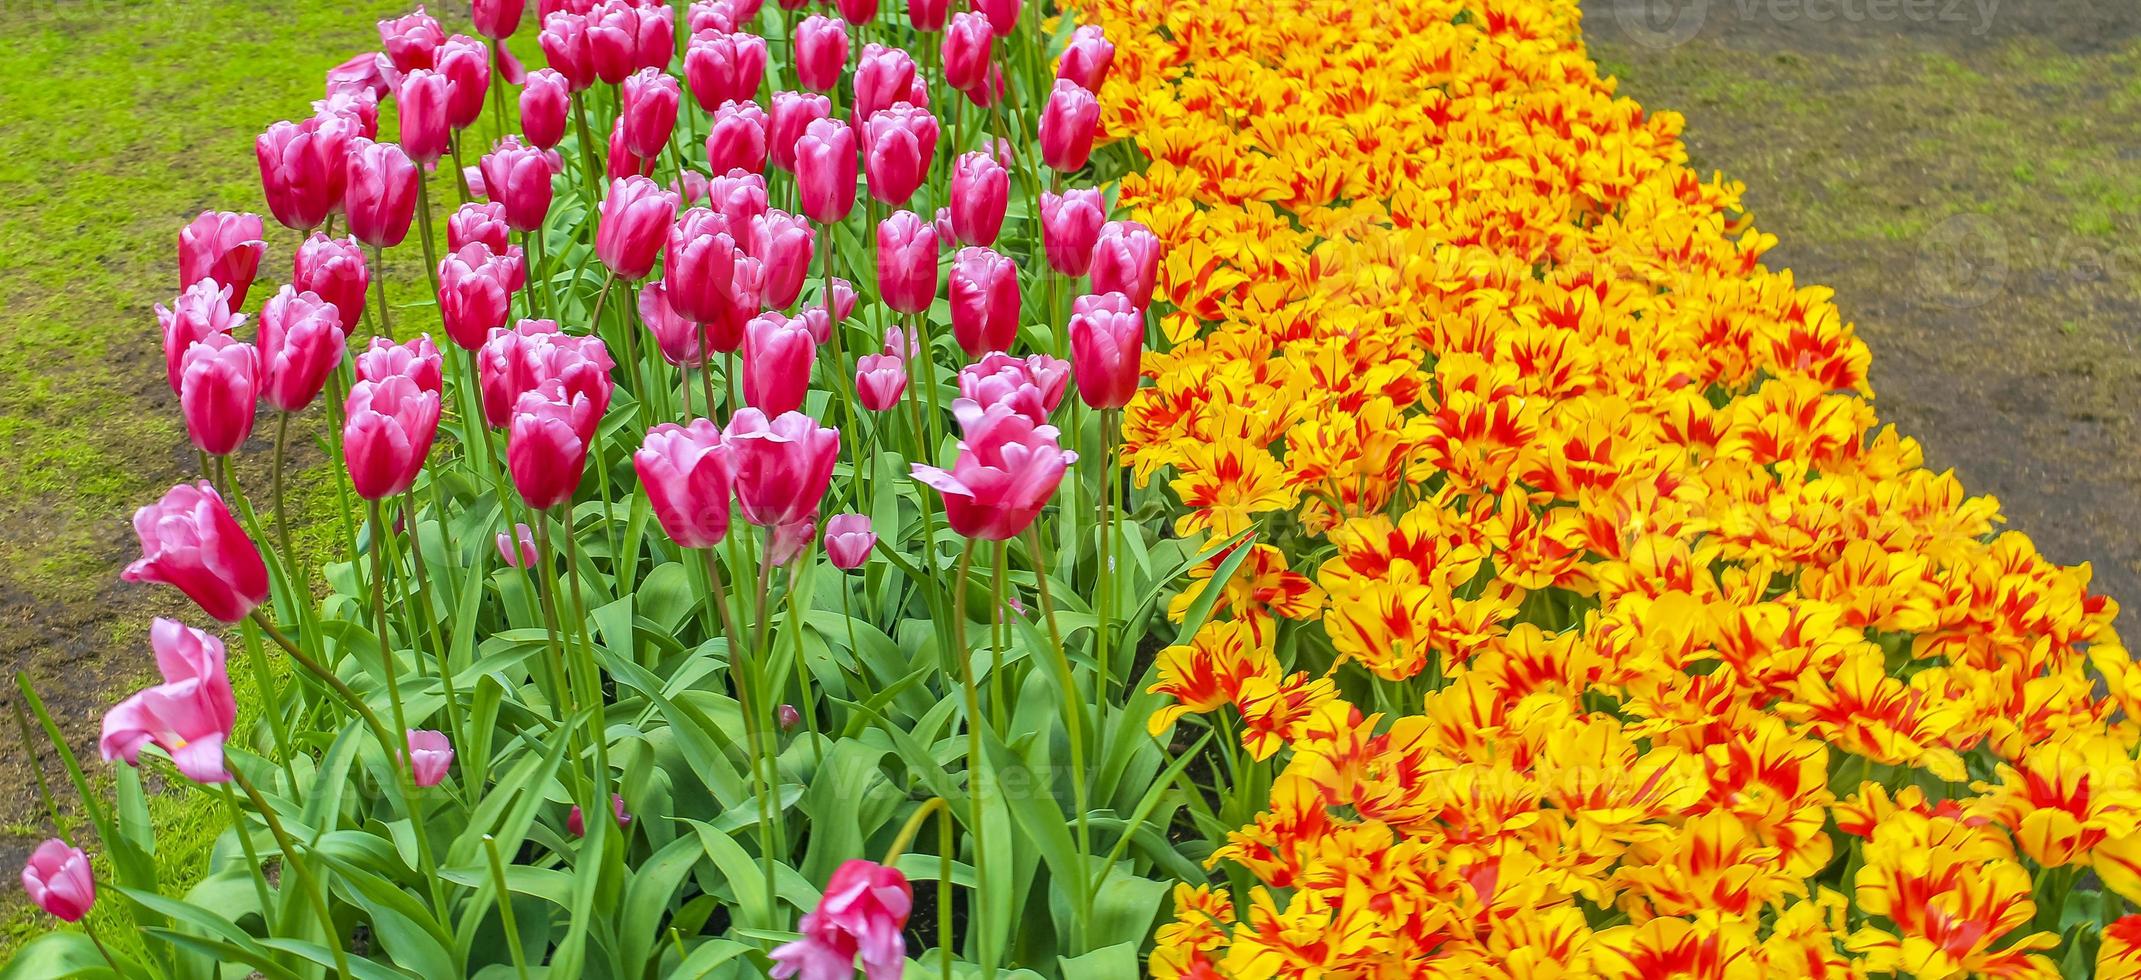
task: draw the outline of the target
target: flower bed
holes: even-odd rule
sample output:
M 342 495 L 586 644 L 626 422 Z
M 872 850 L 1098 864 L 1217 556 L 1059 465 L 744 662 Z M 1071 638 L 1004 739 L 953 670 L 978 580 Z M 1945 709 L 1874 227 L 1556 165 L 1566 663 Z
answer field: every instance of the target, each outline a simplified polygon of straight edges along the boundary
M 88 844 L 139 950 L 64 931 L 26 947 L 6 975 L 804 976 L 1424 976 L 2136 975 L 2141 803 L 2131 711 L 2141 683 L 2083 569 L 2056 568 L 1871 413 L 1864 348 L 1820 290 L 1770 270 L 1734 187 L 1687 171 L 1674 118 L 1616 99 L 1581 50 L 1574 3 L 1074 2 L 1057 18 L 1012 0 L 840 2 L 833 16 L 736 2 L 543 1 L 534 35 L 549 67 L 526 73 L 508 49 L 524 4 L 477 2 L 468 37 L 420 12 L 380 24 L 384 53 L 351 59 L 309 121 L 272 126 L 258 144 L 268 210 L 298 237 L 290 285 L 259 305 L 256 341 L 234 339 L 267 242 L 259 217 L 209 213 L 180 236 L 182 294 L 163 315 L 168 371 L 206 477 L 136 515 L 145 553 L 127 577 L 178 586 L 239 642 L 160 620 L 152 640 L 163 681 L 113 708 L 101 743 L 119 795 L 34 855 L 24 885 L 55 916 L 99 922 Z M 282 529 L 281 459 L 290 417 L 321 400 L 344 511 L 335 555 L 299 555 Z M 231 815 L 205 880 L 184 896 L 159 894 L 138 766 Z M 275 484 L 241 489 L 231 467 L 263 402 L 275 413 Z M 389 301 L 381 250 L 422 247 L 424 303 Z M 234 732 L 228 669 L 256 670 L 266 725 Z M 380 99 L 390 102 L 397 142 L 375 141 Z

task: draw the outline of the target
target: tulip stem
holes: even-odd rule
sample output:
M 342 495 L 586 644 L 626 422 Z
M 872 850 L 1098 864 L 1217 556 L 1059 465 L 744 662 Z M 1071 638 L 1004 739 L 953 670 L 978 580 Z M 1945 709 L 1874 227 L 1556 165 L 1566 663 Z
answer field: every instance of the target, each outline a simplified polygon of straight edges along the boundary
M 757 831 L 767 894 L 774 895 L 774 867 L 775 855 L 773 811 L 766 771 L 759 720 L 750 694 L 758 688 L 758 679 L 754 674 L 756 644 L 751 645 L 752 653 L 747 653 L 743 641 L 745 637 L 730 613 L 719 570 L 714 559 L 713 548 L 705 551 L 713 601 L 721 606 L 728 645 L 729 673 L 736 686 L 739 709 L 745 727 L 747 756 L 759 814 Z M 739 538 L 732 537 L 731 550 Z M 762 617 L 762 586 L 760 604 Z
M 888 867 L 894 866 L 917 836 L 926 819 L 947 808 L 946 801 L 939 797 L 933 797 L 922 804 L 906 820 L 880 863 Z
M 385 541 L 390 532 L 384 520 L 383 510 L 378 499 L 369 502 L 371 530 L 372 576 L 371 586 L 379 653 L 389 696 L 391 715 L 396 731 L 408 731 L 399 688 L 398 671 L 390 637 L 386 595 Z M 399 759 L 399 753 L 390 753 L 390 758 Z
M 791 573 L 786 599 L 787 603 L 789 624 L 795 639 L 796 677 L 798 685 L 798 701 L 807 731 L 811 734 L 813 758 L 818 770 L 822 772 L 824 768 L 823 739 L 818 737 L 819 729 L 812 692 L 812 679 L 806 663 L 803 635 L 804 629 L 795 591 L 795 574 Z
M 343 938 L 336 935 L 331 912 L 306 862 L 299 859 L 295 846 L 272 807 L 237 767 L 232 767 L 231 772 L 234 779 L 245 792 L 268 827 L 284 857 L 284 866 L 294 872 L 318 919 L 341 976 L 348 977 L 354 975 L 350 972 Z M 438 876 L 430 873 L 435 882 Z
M 463 164 L 459 150 L 460 130 L 450 131 L 449 142 L 449 151 L 453 164 L 456 185 L 461 203 L 465 205 L 472 202 L 473 198 L 467 182 L 466 170 Z
M 989 676 L 991 726 L 1001 737 L 1008 728 L 1006 717 L 1006 693 L 1003 658 L 1010 597 L 1007 588 L 1007 566 L 1006 549 L 1002 540 L 994 543 L 992 561 L 991 636 L 991 666 Z
M 263 927 L 267 929 L 275 929 L 270 910 L 278 906 L 271 899 L 261 859 L 255 846 L 242 810 L 230 783 L 226 782 L 220 786 L 222 796 L 229 810 L 232 829 L 237 837 L 251 876 L 262 919 Z M 285 902 L 281 907 L 286 911 L 288 907 Z
M 559 580 L 553 564 L 553 549 L 549 513 L 531 508 L 531 520 L 536 530 L 540 586 L 538 597 L 546 628 L 545 697 L 549 702 L 554 718 L 562 720 L 576 713 L 577 705 L 566 670 L 563 648 L 566 644 L 556 593 Z M 596 798 L 589 796 L 582 772 L 575 766 L 568 767 L 575 797 L 586 804 Z M 576 724 L 572 737 L 581 737 Z
M 287 443 L 292 413 L 284 411 L 278 413 L 276 439 L 273 452 L 271 488 L 278 539 L 284 563 L 293 580 L 303 576 L 303 580 L 309 580 L 309 571 L 300 571 L 301 565 L 291 544 L 286 513 L 284 491 L 284 477 Z M 294 591 L 301 594 L 305 591 L 302 581 L 293 581 L 291 585 Z
M 513 894 L 507 886 L 503 865 L 494 836 L 484 833 L 482 839 L 491 873 L 493 886 L 498 898 L 501 921 L 518 980 L 528 980 L 529 976 L 525 953 L 519 934 L 511 900 Z
M 448 730 L 453 734 L 457 748 L 468 745 L 465 729 L 461 726 L 457 694 L 454 684 L 448 646 L 440 633 L 439 617 L 434 615 L 431 606 L 432 591 L 428 583 L 415 498 L 412 490 L 404 494 L 404 506 L 408 512 L 408 526 L 411 548 L 411 563 L 416 579 L 417 593 L 425 599 L 421 607 L 421 617 L 428 628 L 438 663 Z M 444 511 L 440 509 L 439 516 L 442 533 L 445 525 Z M 415 607 L 405 596 L 404 602 Z
M 434 302 L 439 293 L 438 262 L 433 227 L 432 207 L 429 198 L 429 176 L 419 169 L 417 182 L 420 241 L 425 259 L 425 274 Z
M 586 93 L 582 91 L 571 96 L 575 129 L 578 139 L 584 182 L 589 194 L 588 206 L 590 215 L 600 203 L 601 193 L 595 165 L 594 146 L 586 115 Z
M 125 977 L 127 972 L 121 969 L 116 959 L 98 935 L 89 917 L 84 917 L 82 924 L 84 931 L 101 956 L 111 968 L 115 976 Z
M 391 736 L 384 724 L 366 702 L 335 673 L 314 660 L 262 613 L 256 608 L 249 617 L 303 669 L 312 674 L 349 703 L 373 731 L 390 759 L 396 758 L 396 749 Z
M 984 824 L 982 750 L 980 736 L 982 713 L 966 640 L 966 604 L 967 590 L 976 542 L 969 538 L 957 567 L 953 603 L 953 641 L 950 653 L 957 663 L 965 701 L 968 765 L 969 833 L 973 840 L 973 863 L 975 871 L 975 887 L 970 896 L 969 915 L 974 927 L 975 944 L 985 975 L 993 975 L 995 967 L 986 920 L 993 918 L 984 911 L 980 896 L 987 882 Z
M 1092 852 L 1088 816 L 1089 809 L 1085 755 L 1085 723 L 1083 702 L 1072 665 L 1065 650 L 1046 571 L 1051 562 L 1044 561 L 1039 533 L 1029 525 L 1028 538 L 1042 616 L 1047 624 L 1056 669 L 1063 677 L 1064 720 L 1071 761 L 1073 791 L 1081 871 L 1074 881 L 1074 894 L 1083 913 L 1078 921 L 1081 934 L 1092 912 L 1092 883 L 1084 877 Z M 1105 618 L 1097 623 L 1100 630 L 1107 628 Z
M 392 343 L 395 339 L 391 322 L 385 284 L 385 275 L 383 249 L 375 245 L 373 250 L 372 282 L 375 288 L 377 297 L 375 306 L 379 315 L 380 335 Z
M 823 224 L 823 243 L 824 287 L 822 301 L 828 324 L 828 336 L 832 349 L 834 368 L 831 373 L 833 388 L 841 393 L 850 432 L 860 433 L 854 378 L 845 355 L 841 337 L 843 319 L 836 315 L 837 306 L 833 290 L 835 252 L 832 223 Z M 859 484 L 860 458 L 855 463 Z M 864 505 L 858 497 L 858 510 Z

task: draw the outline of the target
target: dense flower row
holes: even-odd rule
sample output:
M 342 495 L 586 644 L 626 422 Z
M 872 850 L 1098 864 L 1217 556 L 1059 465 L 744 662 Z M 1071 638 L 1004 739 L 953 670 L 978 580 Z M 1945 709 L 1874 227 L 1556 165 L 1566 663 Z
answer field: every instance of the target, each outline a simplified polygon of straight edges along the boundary
M 1437 0 L 1392 4 L 1217 0 L 1191 5 L 1081 0 L 1078 13 L 1120 40 L 1102 127 L 1151 156 L 1149 169 L 1123 180 L 1119 202 L 1166 245 L 1158 290 L 1167 342 L 1124 420 L 1136 480 L 1164 482 L 1181 502 L 1177 532 L 1257 533 L 1207 627 L 1159 656 L 1157 732 L 1195 719 L 1240 740 L 1247 775 L 1271 766 L 1270 800 L 1210 858 L 1242 888 L 1181 886 L 1149 964 L 1164 977 L 2055 975 L 2136 975 L 2135 920 L 2118 918 L 2141 893 L 2141 801 L 2134 758 L 2141 674 L 2110 629 L 2115 605 L 2088 590 L 2089 569 L 2054 566 L 1950 474 L 1923 469 L 1917 443 L 1877 424 L 1865 378 L 1869 353 L 1821 289 L 1760 262 L 1772 242 L 1738 207 L 1739 187 L 1689 171 L 1676 117 L 1616 97 L 1583 52 L 1574 0 Z

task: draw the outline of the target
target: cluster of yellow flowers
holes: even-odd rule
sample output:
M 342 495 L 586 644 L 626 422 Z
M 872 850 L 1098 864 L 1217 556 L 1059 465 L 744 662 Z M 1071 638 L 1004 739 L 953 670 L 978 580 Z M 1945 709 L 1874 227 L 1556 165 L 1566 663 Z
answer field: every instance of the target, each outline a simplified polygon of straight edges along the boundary
M 1126 458 L 1140 484 L 1162 480 L 1182 503 L 1178 534 L 1257 532 L 1204 629 L 1159 656 L 1155 732 L 1199 716 L 1273 768 L 1269 805 L 1212 857 L 1242 888 L 1180 887 L 1150 963 L 1159 977 L 1952 976 L 2141 975 L 2141 919 L 2120 918 L 2141 895 L 2141 673 L 2110 629 L 2116 606 L 2088 590 L 2088 569 L 2054 566 L 2020 533 L 1998 531 L 1997 504 L 1922 466 L 1919 445 L 1876 422 L 1865 377 L 1870 355 L 1822 289 L 1760 264 L 1772 241 L 1738 208 L 1739 186 L 1689 171 L 1678 118 L 1616 96 L 1583 51 L 1575 0 L 1200 0 L 1073 0 L 1119 44 L 1103 126 L 1151 160 L 1121 184 L 1120 204 L 1164 240 L 1165 345 L 1124 420 Z

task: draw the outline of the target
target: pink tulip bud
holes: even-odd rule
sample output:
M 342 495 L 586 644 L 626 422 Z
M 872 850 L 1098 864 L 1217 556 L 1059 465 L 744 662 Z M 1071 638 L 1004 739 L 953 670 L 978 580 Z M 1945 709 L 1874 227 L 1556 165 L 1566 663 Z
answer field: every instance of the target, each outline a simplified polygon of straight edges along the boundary
M 258 352 L 255 346 L 233 340 L 228 334 L 214 333 L 190 345 L 181 358 L 180 403 L 191 443 L 199 450 L 215 457 L 234 453 L 251 434 L 257 405 L 260 376 Z
M 863 151 L 866 158 L 866 173 L 871 194 L 880 202 L 895 206 L 904 205 L 926 178 L 929 166 L 934 161 L 939 134 L 938 122 L 927 112 L 902 101 L 871 115 L 863 130 Z
M 1094 93 L 1100 92 L 1112 65 L 1116 47 L 1107 39 L 1103 28 L 1097 25 L 1084 25 L 1074 31 L 1059 62 L 1057 77 L 1069 80 Z
M 522 134 L 531 146 L 546 150 L 555 148 L 563 138 L 573 87 L 563 74 L 552 68 L 546 68 L 530 73 L 519 98 Z
M 813 121 L 794 147 L 794 165 L 803 212 L 812 219 L 825 224 L 836 223 L 844 219 L 853 208 L 857 165 L 854 132 L 844 124 L 828 119 Z
M 756 174 L 763 172 L 767 161 L 770 120 L 754 101 L 728 101 L 713 111 L 705 147 L 711 171 L 718 176 L 741 171 Z
M 517 31 L 524 13 L 526 0 L 473 0 L 471 15 L 475 27 L 479 33 L 488 38 L 502 40 L 511 36 Z
M 1059 448 L 1057 431 L 1051 426 L 1038 425 L 1006 403 L 988 408 L 980 418 L 962 419 L 968 433 L 952 471 L 916 463 L 911 466 L 915 478 L 943 494 L 948 525 L 962 536 L 980 540 L 1007 540 L 1021 533 L 1039 513 L 1078 454 Z
M 879 112 L 901 101 L 907 101 L 916 106 L 926 105 L 926 93 L 918 99 L 913 96 L 918 76 L 913 58 L 903 49 L 873 43 L 865 46 L 858 61 L 854 76 L 854 102 L 852 118 L 859 129 Z
M 803 318 L 768 312 L 756 317 L 747 323 L 743 348 L 743 394 L 747 404 L 771 416 L 778 416 L 800 409 L 808 392 L 817 347 Z
M 586 16 L 561 11 L 548 14 L 543 19 L 538 42 L 551 70 L 565 80 L 571 92 L 576 93 L 590 88 L 596 80 L 597 74 L 590 24 Z M 547 144 L 530 134 L 531 141 L 540 146 L 555 145 Z M 523 94 L 524 124 L 527 97 Z M 530 74 L 531 79 L 542 72 Z
M 954 255 L 949 278 L 950 315 L 955 339 L 970 357 L 979 357 L 988 352 L 1008 350 L 1017 339 L 1021 302 L 1017 267 L 1011 260 L 985 247 L 966 247 Z
M 231 289 L 230 312 L 235 313 L 241 308 L 252 283 L 265 250 L 263 223 L 259 215 L 204 211 L 180 231 L 178 241 L 179 288 L 183 289 L 205 278 Z
M 299 249 L 294 257 L 291 284 L 297 291 L 314 293 L 337 309 L 345 335 L 362 320 L 370 276 L 362 249 L 355 238 L 329 238 L 316 231 Z
M 759 527 L 776 527 L 810 518 L 817 512 L 839 454 L 839 432 L 822 426 L 801 412 L 789 412 L 770 421 L 760 409 L 749 407 L 735 411 L 723 433 L 724 442 L 732 453 L 737 501 L 745 520 Z
M 437 71 L 449 84 L 446 114 L 447 121 L 454 130 L 463 129 L 474 123 L 482 114 L 491 81 L 490 46 L 474 37 L 457 34 L 447 40 L 438 53 Z
M 180 393 L 183 358 L 192 345 L 216 335 L 229 335 L 244 323 L 246 317 L 232 312 L 231 287 L 218 285 L 213 279 L 201 279 L 180 293 L 169 308 L 159 305 L 155 307 L 163 339 L 168 380 L 174 394 Z
M 660 252 L 675 216 L 678 196 L 641 175 L 613 181 L 608 195 L 602 202 L 596 237 L 596 253 L 609 269 L 625 280 L 638 280 L 647 276 Z
M 801 314 L 814 341 L 821 345 L 829 344 L 834 323 L 842 322 L 851 314 L 858 298 L 850 282 L 837 278 L 832 281 L 833 289 L 831 309 L 827 308 L 825 290 L 820 286 L 817 305 L 806 308 Z
M 770 532 L 767 544 L 767 558 L 773 567 L 786 567 L 804 552 L 815 537 L 816 529 L 815 519 L 806 518 L 798 522 L 777 527 Z
M 347 160 L 347 190 L 344 199 L 351 234 L 360 241 L 377 248 L 393 247 L 405 239 L 414 215 L 419 177 L 416 166 L 400 146 L 358 139 L 352 141 Z
M 316 117 L 324 116 L 340 118 L 352 124 L 354 136 L 361 136 L 368 139 L 376 139 L 378 130 L 378 97 L 368 90 L 359 89 L 348 91 L 332 91 L 323 99 L 313 101 L 312 106 Z
M 481 243 L 493 251 L 503 253 L 510 244 L 510 226 L 506 223 L 504 205 L 495 202 L 483 203 L 470 202 L 461 206 L 447 218 L 447 240 L 449 250 L 458 250 L 471 243 Z
M 808 89 L 819 92 L 829 91 L 836 87 L 846 70 L 850 42 L 846 25 L 839 20 L 821 15 L 812 15 L 795 27 L 793 35 L 794 65 L 799 82 Z
M 450 142 L 449 112 L 450 84 L 444 76 L 432 69 L 420 69 L 403 75 L 396 93 L 400 122 L 400 144 L 411 158 L 428 169 L 447 152 Z
M 416 11 L 403 17 L 379 21 L 377 26 L 382 45 L 394 68 L 403 73 L 435 67 L 438 50 L 446 39 L 442 27 L 419 6 Z
M 782 91 L 773 94 L 768 141 L 772 159 L 775 165 L 792 172 L 797 170 L 797 145 L 813 121 L 830 118 L 831 101 L 823 95 Z
M 726 102 L 747 102 L 754 99 L 761 85 L 768 58 L 767 44 L 761 36 L 748 33 L 731 33 L 725 30 L 706 33 L 695 33 L 688 46 L 684 64 L 685 77 L 695 99 L 703 110 L 712 112 Z
M 927 309 L 937 295 L 938 242 L 933 226 L 910 211 L 898 211 L 880 223 L 877 232 L 878 249 L 877 264 L 879 290 L 882 300 L 893 309 L 905 313 L 920 313 Z
M 1104 224 L 1097 238 L 1089 271 L 1094 293 L 1121 293 L 1139 311 L 1149 306 L 1156 280 L 1161 245 L 1157 237 L 1143 224 L 1133 221 L 1115 221 Z
M 622 795 L 613 795 L 614 822 L 620 827 L 627 827 L 633 821 Z M 567 827 L 573 837 L 582 837 L 585 833 L 584 820 L 580 806 L 574 805 L 568 814 Z
M 676 313 L 672 307 L 665 281 L 653 281 L 643 287 L 638 297 L 638 308 L 642 322 L 656 341 L 657 348 L 665 361 L 672 365 L 698 365 L 704 358 L 703 332 L 697 323 Z
M 1005 167 L 984 152 L 970 152 L 960 156 L 955 162 L 951 179 L 950 206 L 952 226 L 959 240 L 971 245 L 988 245 L 995 241 L 1000 232 L 1008 205 L 1009 181 Z
M 539 556 L 531 529 L 525 523 L 515 524 L 515 532 L 511 535 L 501 531 L 496 537 L 497 548 L 504 563 L 510 567 L 525 569 L 537 567 Z
M 667 146 L 675 126 L 681 100 L 681 87 L 676 79 L 657 68 L 644 68 L 625 80 L 622 90 L 622 115 L 626 146 L 636 155 L 647 158 L 657 158 Z
M 436 434 L 440 413 L 440 393 L 422 388 L 408 376 L 394 375 L 375 381 L 357 381 L 345 402 L 344 451 L 354 490 L 361 498 L 377 501 L 407 491 L 421 471 Z
M 1099 119 L 1100 106 L 1093 93 L 1072 80 L 1059 78 L 1055 82 L 1039 120 L 1039 139 L 1043 161 L 1049 167 L 1065 173 L 1081 169 L 1088 161 Z
M 429 335 L 422 334 L 400 344 L 376 336 L 366 348 L 353 359 L 357 380 L 380 381 L 393 376 L 407 377 L 423 390 L 438 392 L 442 390 L 443 359 Z
M 866 410 L 878 412 L 887 411 L 896 405 L 908 382 L 906 366 L 901 358 L 892 354 L 873 354 L 860 357 L 857 361 L 855 381 L 859 401 Z
M 330 373 L 341 363 L 347 347 L 339 309 L 313 292 L 301 292 L 287 284 L 263 306 L 260 317 L 259 345 L 262 373 L 262 397 L 278 411 L 291 412 L 301 411 L 321 392 Z
M 669 423 L 653 427 L 633 458 L 635 470 L 663 529 L 681 548 L 710 548 L 722 542 L 730 525 L 733 473 L 733 459 L 716 424 L 704 418 L 692 420 L 687 427 Z
M 518 491 L 531 508 L 543 510 L 569 501 L 582 479 L 589 447 L 601 414 L 584 394 L 567 393 L 561 380 L 547 380 L 518 398 L 510 426 L 507 453 L 509 470 Z
M 95 890 L 90 860 L 82 850 L 68 845 L 64 840 L 53 838 L 45 841 L 32 852 L 20 875 L 22 885 L 32 902 L 48 914 L 67 922 L 79 922 L 94 904 Z
M 406 734 L 409 766 L 415 786 L 422 788 L 434 787 L 444 780 L 455 758 L 455 753 L 446 735 L 436 730 L 409 730 Z
M 793 705 L 783 704 L 778 707 L 776 714 L 778 724 L 784 731 L 793 729 L 802 719 L 799 711 Z
M 985 14 L 995 34 L 1000 37 L 1008 37 L 1015 31 L 1022 7 L 1022 0 L 969 0 L 970 8 Z
M 391 67 L 391 61 L 379 52 L 363 52 L 327 71 L 325 89 L 327 95 L 369 93 L 375 102 L 391 93 L 391 85 L 387 80 L 382 66 Z
M 525 233 L 534 232 L 542 227 L 553 200 L 553 170 L 544 151 L 523 144 L 517 137 L 508 136 L 490 153 L 483 157 L 480 166 L 487 195 L 495 204 L 502 219 L 511 230 Z
M 453 344 L 472 351 L 482 346 L 492 330 L 504 326 L 510 315 L 512 293 L 525 275 L 520 250 L 511 246 L 505 254 L 495 253 L 481 241 L 468 243 L 441 261 L 438 271 L 439 290 L 438 301 L 442 324 Z
M 321 224 L 343 200 L 346 177 L 345 161 L 354 156 L 359 142 L 355 124 L 343 116 L 323 115 L 298 123 L 283 121 L 275 123 L 255 141 L 256 158 L 269 210 L 280 224 L 296 230 L 308 230 Z
M 786 309 L 796 301 L 810 267 L 815 234 L 803 218 L 776 208 L 752 219 L 749 239 L 754 255 L 761 263 L 758 284 L 761 304 L 768 309 Z
M 176 485 L 155 504 L 136 510 L 132 521 L 143 555 L 124 570 L 121 579 L 130 582 L 155 582 L 174 586 L 200 606 L 204 613 L 222 622 L 237 622 L 267 598 L 269 590 L 268 572 L 258 550 L 209 482 Z
M 922 348 L 919 336 L 909 336 L 901 327 L 891 326 L 886 329 L 882 351 L 886 354 L 895 356 L 905 360 L 911 360 L 921 356 Z
M 945 26 L 950 4 L 949 0 L 909 0 L 908 7 L 910 25 L 915 31 L 930 32 L 942 30 Z
M 974 403 L 977 408 L 987 410 L 1000 403 L 1007 403 L 1038 425 L 1046 424 L 1049 416 L 1060 404 L 1066 392 L 1071 373 L 1071 363 L 1041 354 L 1021 358 L 996 351 L 959 371 L 958 382 L 962 400 Z
M 1105 200 L 1099 188 L 1069 189 L 1060 194 L 1044 192 L 1041 197 L 1041 211 L 1044 251 L 1049 264 L 1056 272 L 1069 276 L 1085 275 L 1091 263 L 1093 253 L 1105 216 Z
M 995 34 L 985 14 L 976 9 L 952 15 L 940 46 L 945 81 L 952 87 L 963 91 L 979 85 L 985 80 L 992 57 Z
M 721 322 L 740 316 L 748 318 L 749 312 L 737 308 L 737 264 L 744 256 L 730 230 L 732 226 L 722 214 L 701 207 L 685 211 L 671 228 L 668 238 L 664 304 L 676 312 L 678 319 L 695 324 Z M 673 349 L 682 354 L 687 352 L 695 364 L 699 355 L 696 325 L 689 345 L 681 343 Z
M 853 976 L 855 959 L 860 958 L 863 974 L 871 980 L 900 977 L 907 960 L 903 934 L 912 905 L 912 889 L 902 874 L 893 868 L 863 860 L 849 860 L 836 870 L 827 883 L 817 908 L 804 916 L 798 927 L 802 938 L 777 947 L 770 955 L 774 963 L 770 976 L 777 978 L 803 977 L 813 979 Z
M 1082 400 L 1095 409 L 1121 409 L 1134 395 L 1138 384 L 1144 329 L 1142 312 L 1119 291 L 1079 298 L 1067 328 L 1073 366 Z
M 824 542 L 828 558 L 834 566 L 846 570 L 852 570 L 862 566 L 876 541 L 870 518 L 858 513 L 843 513 L 830 518 L 825 526 Z

